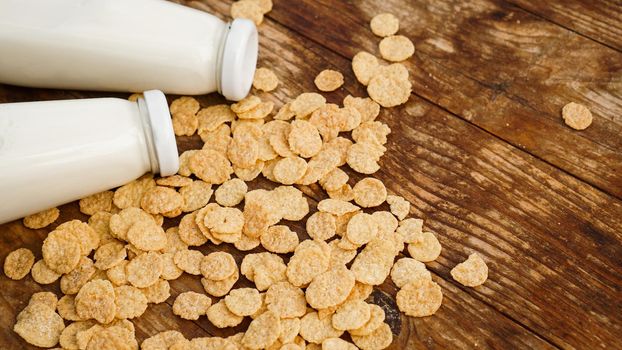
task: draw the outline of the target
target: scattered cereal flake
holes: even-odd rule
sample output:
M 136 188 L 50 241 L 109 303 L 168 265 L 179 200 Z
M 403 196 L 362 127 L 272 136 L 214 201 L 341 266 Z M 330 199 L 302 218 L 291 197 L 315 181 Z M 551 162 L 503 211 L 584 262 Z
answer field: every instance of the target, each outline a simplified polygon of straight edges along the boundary
M 171 227 L 165 231 L 167 238 L 167 243 L 165 249 L 161 252 L 166 253 L 170 252 L 174 253 L 180 250 L 188 249 L 188 245 L 185 242 L 181 240 L 179 233 L 179 227 Z
M 376 35 L 380 37 L 386 37 L 394 35 L 398 31 L 399 27 L 399 21 L 393 14 L 387 13 L 379 14 L 372 18 L 370 25 L 372 32 Z
M 77 333 L 88 329 L 95 325 L 94 321 L 89 320 L 87 321 L 80 321 L 74 322 L 65 327 L 61 334 L 59 338 L 59 342 L 60 346 L 64 349 L 70 349 L 75 350 L 79 349 L 76 337 Z
M 76 237 L 80 243 L 82 255 L 88 255 L 91 251 L 99 246 L 99 235 L 86 223 L 79 220 L 73 220 L 63 223 L 56 228 L 56 231 L 63 231 Z
M 355 250 L 349 250 L 343 249 L 338 246 L 339 240 L 334 240 L 328 243 L 331 248 L 331 253 L 330 268 L 334 267 L 347 264 L 355 258 L 357 251 Z
M 228 159 L 221 153 L 211 150 L 200 150 L 191 157 L 189 161 L 189 166 L 193 173 L 202 180 L 208 183 L 216 184 L 220 184 L 228 180 L 233 172 L 233 169 Z
M 372 143 L 355 143 L 349 147 L 347 153 L 347 164 L 354 170 L 363 174 L 372 174 L 380 169 L 378 162 L 380 158 L 386 150 L 383 146 Z
M 484 260 L 476 253 L 472 253 L 465 261 L 455 266 L 450 272 L 453 279 L 466 286 L 471 287 L 475 287 L 483 284 L 488 277 L 488 268 Z
M 179 342 L 186 340 L 182 333 L 174 330 L 168 330 L 156 334 L 144 340 L 141 345 L 141 350 L 168 350 L 172 346 Z
M 218 206 L 212 210 L 207 212 L 204 219 L 204 224 L 212 233 L 227 234 L 241 234 L 244 223 L 244 217 L 242 211 L 236 208 L 222 207 Z
M 357 207 L 357 209 L 350 212 L 345 213 L 341 215 L 337 215 L 335 216 L 336 228 L 336 234 L 342 237 L 346 234 L 347 228 L 347 224 L 352 217 L 357 214 L 361 212 L 360 208 Z
M 567 125 L 576 130 L 583 130 L 590 126 L 592 122 L 593 118 L 591 111 L 585 106 L 574 102 L 570 102 L 563 107 L 562 112 L 562 116 L 566 125 Z
M 396 301 L 399 309 L 407 315 L 414 317 L 423 317 L 432 315 L 440 308 L 442 300 L 442 292 L 440 286 L 431 280 L 425 278 L 421 278 L 405 285 L 399 290 L 396 297 Z
M 92 260 L 86 257 L 81 257 L 79 263 L 75 269 L 68 273 L 62 276 L 60 282 L 60 287 L 62 292 L 69 295 L 78 293 L 82 286 L 92 279 L 92 278 L 97 271 L 97 269 L 94 265 Z
M 210 184 L 200 180 L 197 180 L 179 190 L 183 200 L 182 211 L 189 212 L 197 210 L 205 206 L 209 201 L 212 195 L 213 191 Z
M 198 119 L 196 113 L 186 112 L 180 112 L 172 114 L 172 123 L 175 135 L 178 136 L 192 136 L 196 132 L 198 125 Z
M 345 110 L 339 108 L 336 104 L 328 103 L 314 111 L 308 121 L 317 128 L 324 141 L 328 141 L 337 137 L 339 132 L 344 130 L 348 120 L 348 116 Z
M 37 292 L 32 294 L 29 300 L 28 304 L 31 305 L 38 303 L 43 304 L 51 308 L 52 309 L 56 309 L 57 304 L 58 300 L 55 294 L 51 292 Z
M 364 325 L 357 329 L 349 330 L 349 333 L 353 336 L 364 336 L 369 335 L 372 333 L 382 325 L 385 319 L 385 313 L 383 309 L 379 306 L 374 304 L 370 304 L 370 318 Z
M 296 337 L 299 333 L 300 329 L 300 318 L 288 318 L 286 319 L 281 319 L 281 331 L 279 335 L 279 341 L 285 344 L 293 342 Z
M 424 262 L 430 262 L 436 260 L 441 252 L 442 248 L 438 240 L 434 234 L 430 232 L 424 232 L 420 235 L 418 240 L 412 243 L 408 244 L 408 251 L 411 257 L 419 261 Z
M 303 317 L 306 312 L 306 306 L 305 293 L 299 288 L 285 281 L 273 284 L 267 291 L 265 297 L 265 301 L 267 309 L 273 312 L 281 318 Z
M 263 21 L 263 13 L 262 8 L 256 1 L 252 0 L 239 0 L 241 1 L 234 2 L 231 6 L 231 17 L 236 18 L 244 18 L 252 20 L 256 25 L 260 25 Z
M 274 313 L 270 311 L 266 311 L 258 317 L 253 320 L 250 324 L 242 339 L 242 345 L 250 349 L 263 349 L 268 347 L 277 340 L 281 331 L 281 325 L 280 318 Z
M 275 120 L 280 120 L 282 121 L 289 120 L 295 116 L 296 114 L 291 108 L 291 102 L 288 102 L 282 106 L 274 117 Z
M 175 263 L 174 260 L 175 252 L 168 252 L 161 255 L 163 267 L 161 278 L 165 280 L 174 280 L 181 276 L 183 272 Z
M 100 246 L 96 251 L 94 255 L 95 263 L 95 267 L 102 270 L 107 270 L 117 265 L 127 257 L 127 252 L 124 244 L 118 241 L 112 241 Z
M 365 301 L 359 300 L 354 300 L 346 302 L 338 307 L 332 318 L 332 323 L 334 328 L 340 330 L 348 330 L 360 328 L 368 322 L 371 316 L 371 308 Z
M 191 320 L 197 320 L 201 316 L 206 314 L 211 304 L 211 299 L 207 295 L 189 291 L 178 295 L 173 304 L 173 313 L 184 319 Z
M 411 57 L 415 53 L 415 48 L 411 40 L 404 36 L 400 35 L 393 35 L 382 39 L 379 45 L 379 50 L 382 57 L 387 60 L 393 62 L 398 62 L 403 61 Z
M 57 273 L 67 273 L 73 270 L 77 265 L 81 256 L 81 246 L 79 240 L 73 235 L 65 231 L 60 231 L 56 230 L 49 233 L 47 237 L 43 242 L 42 251 L 43 258 L 47 266 Z
M 236 262 L 231 254 L 224 252 L 213 252 L 203 257 L 200 263 L 200 271 L 203 276 L 208 279 L 218 281 L 223 280 L 234 274 L 237 269 Z
M 279 83 L 279 81 L 275 73 L 271 70 L 265 67 L 261 67 L 256 69 L 254 77 L 253 85 L 256 89 L 268 92 L 272 91 L 276 89 Z
M 235 120 L 235 114 L 228 105 L 222 104 L 220 105 L 210 106 L 199 111 L 197 115 L 198 121 L 198 132 L 204 142 L 207 141 L 204 137 L 204 134 L 208 132 L 212 132 L 216 130 L 220 127 L 227 122 L 231 122 Z
M 344 185 L 338 189 L 333 191 L 327 191 L 329 198 L 338 200 L 347 201 L 352 201 L 354 198 L 354 193 L 351 186 L 348 184 Z
M 171 114 L 184 113 L 189 113 L 193 114 L 197 113 L 200 108 L 200 105 L 198 101 L 192 97 L 185 96 L 176 99 L 172 102 L 169 109 Z
M 108 212 L 102 212 L 98 212 L 91 216 L 88 220 L 88 224 L 99 236 L 100 245 L 108 243 L 114 240 L 111 234 L 110 229 L 110 220 L 113 214 Z
M 277 255 L 272 253 L 264 252 L 265 253 L 251 254 L 246 255 L 243 260 L 241 266 L 241 271 L 247 279 L 254 282 L 259 291 L 265 291 L 273 284 L 287 279 L 286 274 L 287 267 L 283 261 L 283 259 Z
M 327 338 L 339 338 L 343 333 L 343 331 L 337 330 L 332 326 L 332 321 L 330 317 L 327 317 L 320 319 L 317 312 L 308 312 L 301 320 L 300 335 L 307 341 L 311 343 L 320 344 Z
M 406 103 L 410 96 L 412 86 L 410 82 L 411 81 L 399 79 L 385 74 L 377 74 L 371 79 L 367 88 L 368 94 L 372 99 L 383 107 L 388 108 L 397 106 Z
M 391 211 L 399 220 L 403 220 L 410 212 L 410 203 L 401 196 L 393 195 L 388 195 L 386 200 L 390 207 Z
M 375 143 L 381 145 L 386 144 L 387 140 L 387 135 L 391 133 L 391 129 L 385 124 L 376 120 L 371 122 L 366 122 L 361 124 L 352 131 L 352 137 L 355 142 L 364 143 L 362 142 Z
M 224 296 L 229 293 L 234 284 L 238 281 L 239 277 L 239 272 L 237 267 L 235 271 L 232 275 L 225 279 L 220 281 L 215 281 L 204 278 L 201 279 L 201 283 L 205 291 L 209 294 L 216 297 L 220 297 Z
M 386 76 L 393 79 L 405 81 L 409 79 L 409 74 L 408 70 L 404 64 L 400 63 L 394 63 L 389 65 L 380 67 L 377 74 Z
M 204 244 L 207 242 L 208 238 L 202 231 L 198 223 L 197 217 L 200 215 L 198 214 L 206 212 L 202 209 L 197 212 L 193 212 L 186 215 L 180 221 L 178 234 L 180 238 L 186 245 L 193 246 L 199 246 Z
M 335 306 L 345 301 L 355 284 L 355 278 L 353 273 L 344 266 L 340 266 L 334 268 L 315 277 L 306 290 L 306 299 L 310 306 L 316 309 L 322 309 Z
M 249 316 L 257 312 L 262 305 L 262 299 L 258 291 L 252 288 L 239 288 L 231 291 L 224 299 L 226 305 L 229 310 L 236 315 L 241 316 Z
M 121 209 L 132 207 L 140 208 L 141 200 L 145 192 L 151 188 L 156 186 L 151 174 L 147 174 L 147 175 L 120 187 L 115 192 L 113 199 L 114 204 Z M 180 162 L 183 157 L 183 153 L 180 158 Z M 182 174 L 180 169 L 180 174 L 186 176 L 191 174 L 186 175 Z
M 326 338 L 322 343 L 322 350 L 358 350 L 358 349 L 355 345 L 344 340 L 339 338 Z
M 12 329 L 23 338 L 28 343 L 36 346 L 48 348 L 56 345 L 62 332 L 65 328 L 63 320 L 59 315 L 55 313 L 54 309 L 42 303 L 30 304 L 18 314 L 16 323 Z
M 296 120 L 291 123 L 291 127 L 288 139 L 289 146 L 292 151 L 304 158 L 309 158 L 319 153 L 322 147 L 322 139 L 316 127 L 307 121 L 303 120 Z
M 362 117 L 361 113 L 357 108 L 351 107 L 346 106 L 340 109 L 341 114 L 345 116 L 345 123 L 342 127 L 340 131 L 345 131 L 343 132 L 351 131 L 356 128 L 360 125 L 362 121 Z
M 141 288 L 140 291 L 144 294 L 146 298 L 148 303 L 152 303 L 157 304 L 161 303 L 167 300 L 170 296 L 170 285 L 168 281 L 162 279 L 150 286 L 145 288 Z
M 353 187 L 354 195 L 354 201 L 362 207 L 366 208 L 379 206 L 381 204 L 386 200 L 387 194 L 386 189 L 384 185 L 380 180 L 368 177 L 361 180 Z
M 260 236 L 261 245 L 267 250 L 274 253 L 284 254 L 293 252 L 299 243 L 298 235 L 294 232 L 284 225 L 276 225 L 270 227 L 266 232 Z
M 140 221 L 133 224 L 129 229 L 127 235 L 129 242 L 139 249 L 145 251 L 157 251 L 165 248 L 167 241 L 166 235 L 162 227 L 153 222 L 145 221 Z
M 410 258 L 402 258 L 397 260 L 393 267 L 391 271 L 391 278 L 397 287 L 401 288 L 405 285 L 419 279 L 427 279 L 431 280 L 431 274 L 426 268 L 425 264 L 414 259 Z
M 121 326 L 112 326 L 93 333 L 88 342 L 87 350 L 104 349 L 110 349 L 127 350 L 138 349 L 138 345 L 133 332 Z M 78 336 L 82 333 L 81 331 Z
M 248 95 L 247 97 L 234 104 L 233 103 L 230 107 L 233 112 L 237 114 L 246 112 L 251 110 L 255 108 L 261 103 L 261 99 L 257 96 L 252 95 Z
M 20 248 L 9 253 L 5 259 L 4 266 L 4 272 L 6 276 L 14 280 L 19 280 L 25 277 L 30 271 L 33 266 L 35 258 L 33 253 L 29 249 L 25 248 Z
M 223 206 L 230 207 L 236 206 L 238 204 L 244 199 L 244 196 L 248 190 L 248 187 L 244 181 L 236 178 L 237 179 L 232 179 L 225 182 L 215 191 L 215 199 L 217 203 Z
M 109 281 L 103 280 L 95 280 L 86 283 L 79 291 L 75 298 L 75 306 L 77 314 L 84 319 L 94 319 L 101 323 L 106 324 L 112 322 L 115 316 L 115 295 L 113 286 Z
M 33 264 L 31 271 L 31 275 L 34 281 L 40 284 L 50 284 L 54 282 L 59 279 L 61 275 L 48 267 L 43 259 L 42 259 Z
M 295 100 L 291 102 L 290 109 L 294 112 L 297 119 L 305 119 L 315 111 L 321 107 L 326 103 L 326 99 L 321 95 L 317 93 L 301 93 Z
M 392 331 L 387 323 L 382 323 L 378 328 L 368 335 L 360 336 L 352 336 L 353 341 L 360 349 L 365 350 L 381 350 L 386 348 L 392 343 L 393 339 Z
M 399 226 L 395 232 L 402 236 L 405 243 L 416 243 L 422 241 L 423 229 L 423 219 L 410 218 L 402 220 L 399 224 Z
M 71 295 L 65 295 L 59 299 L 56 308 L 60 316 L 64 319 L 72 321 L 80 321 L 85 320 L 77 314 L 75 306 L 75 297 Z
M 334 70 L 326 69 L 328 70 L 324 70 L 317 75 L 314 81 L 315 85 L 321 91 L 328 92 L 336 90 L 344 84 L 344 79 L 343 75 L 339 72 Z
M 366 86 L 370 83 L 370 80 L 375 76 L 380 64 L 375 56 L 367 52 L 363 51 L 358 53 L 353 57 L 352 62 L 352 67 L 355 75 L 358 81 L 362 84 Z
M 265 161 L 258 160 L 252 167 L 248 168 L 240 168 L 234 165 L 234 171 L 236 176 L 240 179 L 244 181 L 251 181 L 255 179 L 263 170 L 265 165 Z
M 231 131 L 229 125 L 223 124 L 218 127 L 213 131 L 207 131 L 201 134 L 201 136 L 204 141 L 203 150 L 213 150 L 223 154 L 227 153 L 232 140 Z
M 362 252 L 358 254 L 351 266 L 351 270 L 354 274 L 357 281 L 367 284 L 374 285 L 378 285 L 382 284 L 389 274 L 393 263 L 395 247 L 394 243 L 381 238 L 377 238 L 366 245 Z
M 181 250 L 175 253 L 174 260 L 175 264 L 181 269 L 185 272 L 194 275 L 200 275 L 201 273 L 200 268 L 202 260 L 204 256 L 200 251 L 196 250 L 191 250 L 187 249 L 185 250 Z
M 371 214 L 363 213 L 358 213 L 351 218 L 347 225 L 346 232 L 346 236 L 347 240 L 359 246 L 366 244 L 378 235 L 378 224 Z
M 171 187 L 183 187 L 192 184 L 193 180 L 187 177 L 179 175 L 174 175 L 166 177 L 162 178 L 159 178 L 155 180 L 157 185 Z
M 115 285 L 118 286 L 122 285 L 127 284 L 127 276 L 126 267 L 129 262 L 128 260 L 122 260 L 121 263 L 107 270 L 106 273 L 107 278 Z
M 279 182 L 286 185 L 290 185 L 296 183 L 299 179 L 303 177 L 307 170 L 307 162 L 303 159 L 299 157 L 287 157 L 283 158 L 277 162 L 273 170 L 274 178 Z
M 118 319 L 129 319 L 141 316 L 147 308 L 147 299 L 143 293 L 138 288 L 127 285 L 114 288 L 115 295 L 116 313 L 115 317 Z
M 374 121 L 379 114 L 381 106 L 368 97 L 364 98 L 358 97 L 354 97 L 349 95 L 344 98 L 343 103 L 344 107 L 349 107 L 354 108 L 360 112 L 361 118 L 361 122 L 367 122 Z
M 296 249 L 294 254 L 290 259 L 286 270 L 287 279 L 295 286 L 301 287 L 313 281 L 315 277 L 327 271 L 330 265 L 330 248 L 327 243 L 321 241 L 305 240 Z
M 266 117 L 271 114 L 274 108 L 274 104 L 271 100 L 266 102 L 262 102 L 254 108 L 248 111 L 238 114 L 238 118 L 241 120 L 255 120 L 262 119 Z
M 153 252 L 147 252 L 136 257 L 127 264 L 126 269 L 128 282 L 139 288 L 145 288 L 157 282 L 162 272 L 163 267 L 161 258 L 159 253 Z
M 318 211 L 311 215 L 307 220 L 306 224 L 306 228 L 307 232 L 312 239 L 325 241 L 329 239 L 335 235 L 336 227 L 335 217 L 330 213 Z
M 273 6 L 273 4 L 272 0 L 250 0 L 253 1 L 260 7 L 263 14 L 265 14 L 271 11 Z
M 224 298 L 217 303 L 210 306 L 206 313 L 209 320 L 213 325 L 219 328 L 234 327 L 241 323 L 244 318 L 233 313 L 228 309 L 224 300 Z
M 49 209 L 32 215 L 26 216 L 23 220 L 23 224 L 28 228 L 34 229 L 38 229 L 43 228 L 49 225 L 58 219 L 60 212 L 58 208 L 51 208 Z
M 118 214 L 114 214 L 110 219 L 110 232 L 112 236 L 121 240 L 127 241 L 127 233 L 130 227 L 135 223 L 141 221 L 147 221 L 156 222 L 153 216 L 138 208 L 131 207 L 126 209 L 121 210 Z
M 171 188 L 159 186 L 157 186 L 147 190 L 141 200 L 141 208 L 151 214 L 161 214 L 168 217 L 178 216 L 169 214 L 175 212 L 180 212 L 183 205 L 183 197 L 178 192 Z

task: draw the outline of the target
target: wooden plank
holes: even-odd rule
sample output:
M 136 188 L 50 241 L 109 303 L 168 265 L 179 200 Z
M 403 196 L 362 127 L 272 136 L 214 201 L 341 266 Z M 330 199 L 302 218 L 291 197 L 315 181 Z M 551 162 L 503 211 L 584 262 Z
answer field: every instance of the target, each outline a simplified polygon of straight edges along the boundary
M 529 0 L 505 0 L 508 2 L 580 34 L 610 47 L 618 51 L 622 51 L 622 2 L 613 0 L 594 0 L 590 1 L 568 0 L 561 2 L 544 2 Z
M 283 1 L 277 2 L 270 17 L 349 59 L 362 49 L 378 54 L 377 45 L 379 41 L 368 29 L 369 20 L 377 13 L 393 12 L 401 18 L 401 33 L 411 38 L 417 47 L 415 58 L 405 62 L 411 73 L 415 93 L 512 144 L 619 198 L 622 193 L 622 140 L 619 136 L 622 131 L 622 54 L 609 49 L 505 3 L 492 0 L 463 1 L 422 1 L 343 2 L 302 0 L 295 3 Z M 587 131 L 577 132 L 564 125 L 560 115 L 561 107 L 572 100 L 587 105 L 594 113 L 595 121 Z

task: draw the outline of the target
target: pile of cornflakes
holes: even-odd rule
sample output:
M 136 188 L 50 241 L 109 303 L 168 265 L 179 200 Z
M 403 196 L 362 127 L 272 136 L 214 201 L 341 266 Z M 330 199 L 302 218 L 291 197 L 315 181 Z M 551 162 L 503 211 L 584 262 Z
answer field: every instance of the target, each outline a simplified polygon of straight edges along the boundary
M 176 136 L 198 134 L 204 142 L 203 148 L 181 153 L 179 174 L 159 179 L 149 174 L 119 188 L 90 196 L 79 201 L 80 210 L 91 217 L 85 222 L 74 220 L 60 224 L 43 240 L 42 259 L 36 261 L 32 252 L 22 247 L 8 255 L 3 266 L 7 276 L 18 281 L 30 273 L 35 282 L 48 285 L 60 279 L 61 299 L 49 292 L 33 293 L 28 306 L 19 313 L 13 330 L 31 344 L 44 347 L 60 346 L 64 349 L 138 349 L 131 320 L 142 315 L 150 304 L 164 303 L 170 296 L 170 282 L 185 273 L 199 277 L 205 293 L 186 291 L 176 297 L 171 310 L 182 319 L 195 320 L 205 317 L 217 328 L 236 327 L 246 318 L 252 319 L 246 331 L 226 338 L 210 337 L 187 339 L 175 329 L 161 332 L 141 342 L 141 349 L 271 349 L 292 350 L 315 349 L 385 349 L 394 339 L 382 308 L 366 301 L 374 289 L 389 277 L 398 288 L 396 299 L 399 309 L 410 317 L 432 316 L 442 304 L 442 290 L 424 264 L 438 259 L 442 248 L 435 234 L 425 229 L 423 220 L 409 217 L 411 204 L 401 196 L 389 193 L 382 181 L 368 176 L 352 184 L 347 169 L 369 176 L 379 170 L 391 129 L 377 118 L 381 108 L 404 104 L 410 95 L 409 73 L 401 63 L 386 65 L 369 53 L 357 53 L 352 63 L 357 80 L 368 86 L 369 97 L 346 96 L 342 106 L 328 103 L 320 93 L 304 92 L 274 111 L 274 104 L 251 95 L 236 104 L 202 107 L 193 97 L 180 97 L 170 105 Z M 395 35 L 400 25 L 395 15 L 380 14 L 371 21 L 372 32 L 384 38 L 379 46 L 382 57 L 392 62 L 406 60 L 415 50 L 409 39 Z M 480 286 L 487 278 L 488 268 L 477 252 L 451 271 L 452 278 L 468 287 Z M 243 17 L 250 16 L 259 22 L 271 6 L 271 1 L 242 0 L 233 4 L 232 14 Z M 320 91 L 334 91 L 344 83 L 342 73 L 325 69 L 314 81 Z M 59 211 L 55 208 L 23 219 L 25 226 L 35 229 L 46 227 L 58 219 Z M 272 91 L 280 84 L 276 75 L 268 68 L 259 68 L 253 84 L 257 90 Z M 313 211 L 306 196 L 296 186 L 319 184 L 327 195 Z M 206 255 L 193 247 L 230 244 L 245 256 L 239 266 L 231 254 L 219 250 Z M 247 183 L 262 175 L 276 185 L 269 189 L 250 189 Z M 285 223 L 304 220 L 306 232 L 295 232 Z M 162 229 L 164 218 L 180 218 L 178 226 Z M 241 275 L 253 284 L 253 288 L 234 288 Z M 390 211 L 379 209 L 385 202 Z

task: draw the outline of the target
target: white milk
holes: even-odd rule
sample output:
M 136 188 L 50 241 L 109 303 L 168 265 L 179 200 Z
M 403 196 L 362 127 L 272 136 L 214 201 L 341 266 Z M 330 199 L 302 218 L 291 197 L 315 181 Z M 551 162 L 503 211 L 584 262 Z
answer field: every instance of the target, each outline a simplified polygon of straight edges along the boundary
M 179 166 L 177 149 L 166 99 L 160 91 L 148 91 L 136 102 L 115 98 L 104 98 L 0 104 L 0 224 L 127 183 L 150 171 L 165 176 L 175 174 Z
M 256 28 L 252 21 L 241 19 L 226 23 L 210 14 L 163 0 L 0 0 L 0 82 L 25 86 L 53 88 L 138 92 L 156 88 L 167 93 L 191 95 L 219 92 L 231 100 L 240 100 L 246 96 L 251 87 L 257 59 L 258 39 Z

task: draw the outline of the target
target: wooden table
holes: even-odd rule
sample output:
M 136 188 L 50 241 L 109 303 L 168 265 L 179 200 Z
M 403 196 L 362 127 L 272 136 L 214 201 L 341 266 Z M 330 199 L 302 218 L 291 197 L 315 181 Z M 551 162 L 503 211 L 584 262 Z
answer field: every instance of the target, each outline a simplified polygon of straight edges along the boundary
M 372 300 L 384 306 L 396 338 L 390 349 L 519 348 L 537 349 L 546 348 L 622 348 L 622 5 L 618 0 L 579 1 L 491 0 L 385 0 L 381 1 L 275 0 L 275 7 L 260 27 L 260 65 L 274 69 L 283 83 L 273 95 L 261 95 L 281 103 L 304 91 L 315 91 L 313 77 L 324 68 L 338 69 L 346 75 L 345 87 L 326 96 L 330 102 L 339 102 L 347 94 L 364 96 L 364 88 L 355 81 L 349 62 L 360 49 L 376 53 L 379 39 L 370 32 L 368 23 L 375 14 L 391 11 L 401 19 L 400 33 L 410 37 L 418 49 L 408 65 L 415 91 L 406 105 L 382 111 L 380 119 L 391 126 L 388 149 L 377 177 L 385 181 L 390 191 L 403 195 L 413 203 L 411 215 L 424 218 L 428 227 L 437 233 L 444 249 L 440 259 L 427 265 L 444 291 L 444 304 L 435 316 L 415 319 L 395 313 L 395 286 L 389 281 L 375 290 Z M 22 309 L 33 291 L 48 290 L 59 292 L 58 283 L 42 288 L 28 277 L 18 283 L 0 276 L 0 349 L 24 348 L 24 343 L 11 329 L 17 312 Z M 166 303 L 152 306 L 135 323 L 139 339 L 166 329 L 179 329 L 188 337 L 232 334 L 241 329 L 217 330 L 203 317 L 198 322 L 183 321 L 171 314 L 172 296 Z M 22 245 L 33 250 L 39 258 L 42 239 L 52 228 L 28 231 L 18 221 L 0 226 L 0 259 Z M 476 250 L 487 260 L 491 276 L 482 287 L 466 288 L 451 280 L 449 270 Z M 128 96 L 119 94 L 31 89 L 0 85 L 0 102 L 8 102 L 101 96 Z M 572 100 L 588 106 L 594 114 L 593 126 L 584 131 L 575 131 L 564 125 L 560 115 L 561 107 Z M 231 0 L 179 1 L 226 18 Z M 173 297 L 184 290 L 202 291 L 198 279 L 185 276 L 171 284 Z M 73 203 L 61 207 L 61 220 L 84 217 Z M 180 149 L 199 148 L 200 140 L 196 137 L 179 139 Z M 314 201 L 326 196 L 313 186 L 304 189 Z M 198 97 L 204 106 L 222 100 L 214 95 Z

